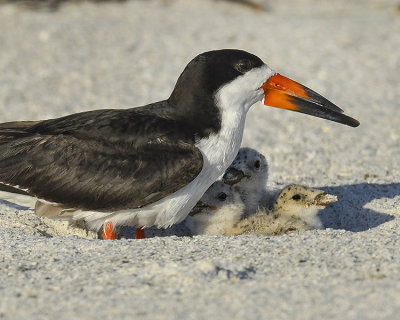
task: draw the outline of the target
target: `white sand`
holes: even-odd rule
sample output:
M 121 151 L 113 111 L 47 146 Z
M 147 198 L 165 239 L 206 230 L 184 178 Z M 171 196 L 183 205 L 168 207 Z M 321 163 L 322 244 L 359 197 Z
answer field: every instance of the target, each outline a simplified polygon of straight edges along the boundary
M 281 73 L 299 81 L 325 96 L 361 122 L 361 126 L 355 129 L 312 117 L 256 105 L 249 112 L 243 145 L 252 147 L 267 155 L 271 167 L 270 186 L 278 186 L 289 183 L 300 183 L 324 189 L 339 196 L 339 202 L 321 212 L 326 230 L 272 237 L 241 236 L 235 237 L 166 237 L 141 240 L 104 241 L 83 239 L 84 234 L 68 236 L 77 230 L 58 227 L 5 203 L 0 205 L 0 319 L 343 319 L 396 319 L 400 311 L 400 54 L 400 14 L 395 0 L 337 1 L 300 0 L 288 5 L 268 1 L 271 12 L 263 13 L 221 1 L 195 0 L 155 1 L 129 1 L 123 4 L 67 4 L 54 13 L 23 10 L 11 5 L 0 6 L 0 121 L 43 119 L 96 108 L 136 106 L 166 98 L 186 63 L 200 52 L 220 48 L 241 48 L 256 54 Z

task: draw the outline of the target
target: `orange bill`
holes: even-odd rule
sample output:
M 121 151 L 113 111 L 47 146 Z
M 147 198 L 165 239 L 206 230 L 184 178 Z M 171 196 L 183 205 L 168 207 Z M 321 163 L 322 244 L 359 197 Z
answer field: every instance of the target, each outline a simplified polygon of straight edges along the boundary
M 342 110 L 331 102 L 312 90 L 299 83 L 294 81 L 279 74 L 275 74 L 268 79 L 261 87 L 264 91 L 265 97 L 264 104 L 270 106 L 290 110 L 315 116 L 355 127 L 359 125 L 358 121 L 344 114 Z

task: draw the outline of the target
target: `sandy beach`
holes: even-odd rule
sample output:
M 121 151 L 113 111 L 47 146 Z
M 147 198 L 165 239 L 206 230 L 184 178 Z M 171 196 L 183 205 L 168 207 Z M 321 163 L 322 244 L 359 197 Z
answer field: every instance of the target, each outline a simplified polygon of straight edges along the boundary
M 40 219 L 32 211 L 5 201 L 0 202 L 0 319 L 338 319 L 395 319 L 400 312 L 400 196 L 400 14 L 398 0 L 334 1 L 300 0 L 288 4 L 256 0 L 265 10 L 226 1 L 198 0 L 132 0 L 119 3 L 64 3 L 56 11 L 27 9 L 13 4 L 0 4 L 0 121 L 48 119 L 82 111 L 104 108 L 125 108 L 143 105 L 167 98 L 185 65 L 200 52 L 222 48 L 239 48 L 255 54 L 275 70 L 311 88 L 333 102 L 362 123 L 357 129 L 305 115 L 267 107 L 258 102 L 248 113 L 242 145 L 254 148 L 266 155 L 270 166 L 268 187 L 274 188 L 297 182 L 338 195 L 339 201 L 320 212 L 325 229 L 278 236 L 234 236 L 157 237 L 141 240 L 128 239 L 113 241 L 97 240 L 96 233 L 70 227 L 65 223 Z

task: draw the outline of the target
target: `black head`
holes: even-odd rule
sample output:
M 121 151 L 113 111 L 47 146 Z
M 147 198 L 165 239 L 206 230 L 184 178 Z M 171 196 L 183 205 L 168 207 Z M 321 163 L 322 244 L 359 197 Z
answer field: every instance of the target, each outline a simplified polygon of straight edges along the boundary
M 217 91 L 222 86 L 233 80 L 237 77 L 256 67 L 259 67 L 263 65 L 262 60 L 256 56 L 245 51 L 232 49 L 222 49 L 203 53 L 194 58 L 186 67 L 179 78 L 171 97 L 178 93 L 182 89 L 187 90 L 191 87 L 197 91 L 202 89 L 204 93 L 211 95 Z
M 219 117 L 219 113 L 215 106 L 214 97 L 216 91 L 224 85 L 230 82 L 239 76 L 244 74 L 252 69 L 263 65 L 262 60 L 254 55 L 244 51 L 232 49 L 222 49 L 203 53 L 194 58 L 186 67 L 178 79 L 174 89 L 168 101 L 183 115 L 190 115 L 192 119 L 195 118 L 197 123 L 200 129 L 211 125 L 211 131 L 218 130 L 220 121 Z M 203 119 L 202 115 L 212 115 L 210 119 Z M 195 111 L 191 106 L 196 106 Z
M 193 59 L 182 72 L 168 101 L 175 109 L 174 116 L 180 118 L 194 128 L 198 136 L 205 136 L 220 129 L 220 111 L 216 105 L 215 97 L 218 90 L 229 84 L 225 97 L 236 103 L 230 105 L 250 106 L 263 98 L 266 105 L 308 114 L 327 119 L 352 126 L 359 126 L 358 121 L 344 114 L 342 110 L 329 101 L 310 89 L 288 78 L 281 76 L 263 64 L 259 58 L 247 52 L 233 49 L 225 49 L 202 53 Z M 253 93 L 263 89 L 263 96 Z M 258 67 L 261 72 L 249 72 Z

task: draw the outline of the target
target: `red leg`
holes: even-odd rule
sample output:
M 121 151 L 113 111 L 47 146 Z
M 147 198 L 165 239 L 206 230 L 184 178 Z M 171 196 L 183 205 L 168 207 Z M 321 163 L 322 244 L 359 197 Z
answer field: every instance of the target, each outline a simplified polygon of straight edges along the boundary
M 103 225 L 103 231 L 102 235 L 104 240 L 114 240 L 116 239 L 116 235 L 113 230 L 113 225 L 111 221 L 110 221 Z
M 136 232 L 135 239 L 144 239 L 146 238 L 145 235 L 144 229 L 140 228 L 136 228 Z

